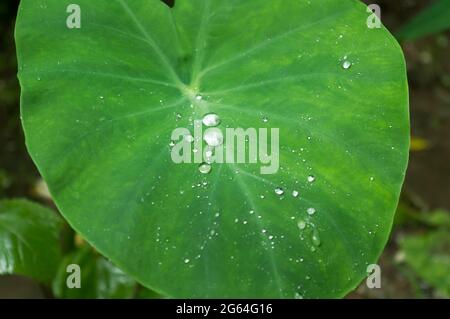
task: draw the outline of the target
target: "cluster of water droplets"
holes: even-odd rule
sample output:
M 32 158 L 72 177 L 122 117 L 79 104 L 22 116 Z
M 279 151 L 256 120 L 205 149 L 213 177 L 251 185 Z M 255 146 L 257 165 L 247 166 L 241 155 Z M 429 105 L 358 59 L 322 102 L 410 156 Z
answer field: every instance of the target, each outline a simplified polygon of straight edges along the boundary
M 199 165 L 199 169 L 200 173 L 205 174 L 210 173 L 212 168 L 211 166 L 212 158 L 214 154 L 215 148 L 221 146 L 223 143 L 223 134 L 221 130 L 216 126 L 219 126 L 221 122 L 220 116 L 215 113 L 208 113 L 203 116 L 202 122 L 207 128 L 203 136 L 203 140 L 206 144 L 205 157 L 206 162 L 204 162 Z

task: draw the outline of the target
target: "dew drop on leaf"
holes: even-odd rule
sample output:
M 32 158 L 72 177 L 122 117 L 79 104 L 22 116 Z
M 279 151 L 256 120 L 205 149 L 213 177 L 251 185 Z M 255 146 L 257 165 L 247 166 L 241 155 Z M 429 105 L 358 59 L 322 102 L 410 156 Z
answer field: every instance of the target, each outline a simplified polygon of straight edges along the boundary
M 311 207 L 307 209 L 307 213 L 310 215 L 314 215 L 316 213 L 316 209 Z
M 211 128 L 213 129 L 208 129 L 205 133 L 203 138 L 206 143 L 210 146 L 216 147 L 221 145 L 223 142 L 223 136 L 222 132 L 218 129 Z
M 306 227 L 306 222 L 302 220 L 298 221 L 298 227 L 300 230 L 304 230 Z
M 211 172 L 211 165 L 207 163 L 203 163 L 199 165 L 199 169 L 200 173 L 205 174 L 207 174 Z
M 321 241 L 317 230 L 314 230 L 311 238 L 313 245 L 317 247 L 321 245 Z
M 343 69 L 349 69 L 352 65 L 352 63 L 347 60 L 345 60 L 342 65 Z
M 217 126 L 220 124 L 221 120 L 219 116 L 217 114 L 213 113 L 208 113 L 210 114 L 206 114 L 203 118 L 202 121 L 205 126 L 212 127 Z
M 307 179 L 309 183 L 313 183 L 316 179 L 314 176 L 310 175 Z
M 190 143 L 194 142 L 194 137 L 191 135 L 187 135 L 185 137 L 184 135 L 185 142 L 186 140 L 189 144 Z
M 282 195 L 284 194 L 284 190 L 280 187 L 276 187 L 278 188 L 275 188 L 275 192 L 276 194 L 281 196 Z

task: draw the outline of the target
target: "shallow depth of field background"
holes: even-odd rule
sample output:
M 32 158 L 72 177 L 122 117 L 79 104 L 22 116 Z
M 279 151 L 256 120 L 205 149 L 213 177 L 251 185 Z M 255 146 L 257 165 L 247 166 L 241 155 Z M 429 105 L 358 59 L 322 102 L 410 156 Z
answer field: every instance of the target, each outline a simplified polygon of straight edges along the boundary
M 402 43 L 408 67 L 410 94 L 411 131 L 412 143 L 409 167 L 393 231 L 389 242 L 379 262 L 382 270 L 382 289 L 368 289 L 364 283 L 355 291 L 350 294 L 347 298 L 450 298 L 450 238 L 445 234 L 449 234 L 450 204 L 450 31 L 422 38 L 418 40 Z M 18 0 L 8 0 L 0 2 L 0 199 L 11 198 L 27 198 L 53 208 L 51 200 L 46 195 L 45 188 L 34 165 L 27 153 L 19 117 L 19 98 L 20 90 L 16 75 L 17 71 L 13 33 Z M 397 0 L 369 1 L 365 3 L 378 3 L 382 9 L 382 21 L 393 33 L 433 0 Z M 0 276 L 0 298 L 29 297 L 52 297 L 46 289 L 29 279 L 17 276 Z M 440 240 L 434 239 L 437 233 L 444 234 Z

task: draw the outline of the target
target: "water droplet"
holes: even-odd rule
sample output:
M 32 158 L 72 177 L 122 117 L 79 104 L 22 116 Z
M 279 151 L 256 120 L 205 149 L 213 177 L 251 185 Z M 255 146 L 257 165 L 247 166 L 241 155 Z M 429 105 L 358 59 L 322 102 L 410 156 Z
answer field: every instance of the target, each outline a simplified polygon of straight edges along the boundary
M 199 94 L 195 96 L 195 99 L 200 101 L 201 100 L 203 99 L 202 95 Z
M 269 238 L 267 239 L 271 240 L 275 237 L 272 235 L 271 235 L 267 237 Z
M 282 195 L 284 194 L 284 190 L 280 187 L 276 187 L 278 188 L 275 188 L 275 192 L 276 194 L 281 196 Z
M 268 123 L 269 120 L 268 117 L 264 116 L 262 119 L 263 123 Z
M 313 245 L 317 247 L 321 245 L 321 242 L 318 231 L 316 230 L 314 230 L 311 238 Z
M 311 207 L 312 208 L 308 208 L 307 211 L 307 213 L 310 215 L 314 215 L 316 213 L 316 209 Z
M 297 299 L 303 299 L 303 296 L 301 294 L 297 293 L 295 293 L 294 298 Z
M 182 116 L 180 113 L 176 113 L 176 119 L 179 120 L 183 117 Z
M 315 176 L 311 175 L 307 177 L 307 179 L 309 183 L 313 183 L 316 179 Z
M 306 222 L 302 220 L 298 221 L 298 227 L 300 230 L 304 230 L 306 227 Z
M 250 214 L 254 214 L 254 210 L 250 210 L 249 213 Z
M 295 198 L 299 196 L 299 192 L 295 190 L 293 191 L 292 192 L 292 196 L 295 197 Z
M 175 142 L 173 141 L 172 140 L 169 144 L 170 147 L 174 147 L 175 146 Z
M 99 97 L 102 101 L 104 98 L 104 96 L 99 96 Z
M 199 169 L 200 173 L 205 174 L 207 174 L 211 172 L 211 165 L 210 165 L 207 163 L 203 163 L 199 165 Z
M 190 260 L 186 258 L 184 261 L 185 264 L 187 264 L 191 261 Z
M 345 60 L 342 65 L 343 68 L 345 69 L 349 69 L 352 65 L 352 63 L 347 60 Z
M 184 136 L 184 138 L 186 142 L 190 143 L 194 142 L 194 137 L 191 135 L 188 135 Z
M 217 114 L 213 113 L 209 113 L 204 116 L 202 121 L 205 126 L 212 127 L 217 126 L 220 124 L 221 120 L 219 116 Z
M 213 129 L 211 129 L 206 130 L 206 131 L 203 138 L 206 143 L 210 146 L 216 147 L 221 145 L 223 142 L 223 136 L 222 132 L 218 129 L 211 128 Z

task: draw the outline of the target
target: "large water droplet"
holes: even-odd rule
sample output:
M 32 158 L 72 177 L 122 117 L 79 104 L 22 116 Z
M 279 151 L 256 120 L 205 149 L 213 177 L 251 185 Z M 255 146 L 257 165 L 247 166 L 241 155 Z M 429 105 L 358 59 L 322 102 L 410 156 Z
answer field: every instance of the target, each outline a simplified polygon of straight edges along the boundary
M 223 142 L 223 136 L 222 132 L 218 129 L 211 128 L 211 129 L 206 130 L 206 131 L 203 138 L 206 143 L 210 146 L 216 147 L 221 145 Z
M 199 165 L 199 169 L 200 173 L 205 174 L 207 174 L 211 172 L 211 165 L 207 163 L 203 163 Z
M 276 194 L 281 196 L 282 194 L 283 196 L 284 192 L 283 188 L 279 187 L 277 187 L 276 189 L 275 187 L 275 192 Z
M 314 230 L 311 238 L 313 245 L 317 247 L 321 245 L 321 242 L 318 231 L 316 230 Z
M 347 60 L 345 60 L 342 65 L 343 69 L 349 69 L 352 65 L 352 63 Z
M 217 126 L 220 124 L 221 120 L 219 116 L 217 114 L 213 113 L 209 113 L 204 116 L 202 121 L 205 126 L 212 127 Z

